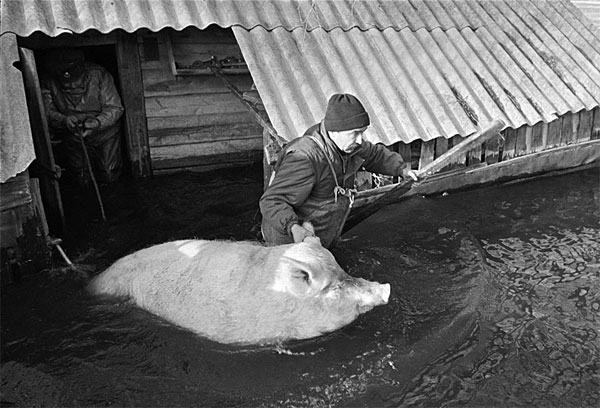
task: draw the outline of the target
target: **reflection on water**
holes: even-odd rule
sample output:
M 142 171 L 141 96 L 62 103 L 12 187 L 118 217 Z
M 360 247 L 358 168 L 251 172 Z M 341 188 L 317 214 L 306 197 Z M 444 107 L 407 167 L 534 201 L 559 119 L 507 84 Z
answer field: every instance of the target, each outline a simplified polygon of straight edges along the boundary
M 599 173 L 597 169 L 563 176 L 428 199 L 415 198 L 383 210 L 349 232 L 334 254 L 350 274 L 392 284 L 390 304 L 373 309 L 349 326 L 321 338 L 269 347 L 236 347 L 220 345 L 194 336 L 126 303 L 106 303 L 90 298 L 82 289 L 82 283 L 64 276 L 42 278 L 29 285 L 7 288 L 2 295 L 2 406 L 58 405 L 63 406 L 287 406 L 598 406 L 600 395 L 600 323 L 600 196 Z M 193 230 L 187 213 L 186 227 Z
M 441 405 L 467 404 L 475 406 L 512 406 L 519 405 L 568 406 L 597 405 L 599 385 L 598 346 L 599 267 L 598 246 L 600 230 L 590 228 L 582 228 L 576 231 L 559 230 L 526 240 L 510 237 L 486 245 L 492 283 L 495 288 L 494 301 L 482 303 L 474 346 L 466 356 L 458 355 L 456 347 L 447 351 L 443 363 L 436 361 L 414 379 L 414 384 L 404 397 L 403 405 L 409 406 L 426 404 Z

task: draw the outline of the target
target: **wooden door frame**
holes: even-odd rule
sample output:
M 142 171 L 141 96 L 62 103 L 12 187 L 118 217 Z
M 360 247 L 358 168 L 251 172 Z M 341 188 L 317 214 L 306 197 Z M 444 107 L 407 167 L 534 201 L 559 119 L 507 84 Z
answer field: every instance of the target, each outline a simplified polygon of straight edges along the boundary
M 144 90 L 141 67 L 140 55 L 138 46 L 137 35 L 124 32 L 119 32 L 117 36 L 116 53 L 122 99 L 125 109 L 125 118 L 124 123 L 131 173 L 134 178 L 152 176 L 152 171 L 145 105 Z
M 34 33 L 28 37 L 19 39 L 19 46 L 36 49 L 43 49 L 63 47 L 83 47 L 103 45 L 114 45 L 121 90 L 121 96 L 124 107 L 124 132 L 131 173 L 134 178 L 152 176 L 152 172 L 144 97 L 144 90 L 141 69 L 141 63 L 136 34 L 118 30 L 107 34 L 92 31 L 80 34 L 62 34 L 57 37 L 51 37 L 39 32 Z
M 35 154 L 35 161 L 41 170 L 38 175 L 40 188 L 50 231 L 53 235 L 62 235 L 65 228 L 65 218 L 58 179 L 55 175 L 56 168 L 51 144 L 50 135 L 39 80 L 34 53 L 30 48 L 18 47 L 27 102 L 29 118 Z

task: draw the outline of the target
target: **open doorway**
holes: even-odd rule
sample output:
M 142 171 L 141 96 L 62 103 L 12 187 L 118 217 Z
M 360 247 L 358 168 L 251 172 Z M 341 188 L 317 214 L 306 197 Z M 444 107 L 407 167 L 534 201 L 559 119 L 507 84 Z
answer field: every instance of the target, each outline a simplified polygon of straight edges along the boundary
M 103 192 L 109 191 L 112 185 L 127 177 L 129 166 L 127 162 L 124 122 L 124 110 L 115 45 L 108 44 L 80 47 L 36 50 L 35 54 L 45 107 L 54 159 L 61 172 L 59 181 L 67 229 L 79 225 L 99 216 L 105 218 L 102 198 Z

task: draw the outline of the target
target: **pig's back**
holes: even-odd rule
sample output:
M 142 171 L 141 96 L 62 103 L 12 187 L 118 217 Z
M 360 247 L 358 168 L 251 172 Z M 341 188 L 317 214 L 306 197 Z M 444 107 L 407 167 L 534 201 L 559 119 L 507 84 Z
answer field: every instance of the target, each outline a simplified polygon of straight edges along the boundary
M 227 335 L 228 330 L 234 330 L 238 323 L 232 320 L 232 315 L 243 315 L 242 320 L 247 320 L 247 314 L 256 308 L 251 304 L 262 301 L 253 295 L 256 284 L 264 285 L 267 252 L 266 248 L 257 243 L 189 240 L 165 243 L 144 249 L 122 258 L 90 282 L 89 289 L 92 294 L 131 298 L 137 305 L 172 322 L 215 340 L 219 334 Z M 226 321 L 231 322 L 231 326 L 223 327 Z
M 170 266 L 186 258 L 180 256 L 179 248 L 187 243 L 195 241 L 174 241 L 157 245 L 140 250 L 124 257 L 118 260 L 89 283 L 88 289 L 92 294 L 122 297 L 126 297 L 133 296 L 132 290 L 135 281 L 145 280 L 153 277 L 156 273 L 167 272 Z

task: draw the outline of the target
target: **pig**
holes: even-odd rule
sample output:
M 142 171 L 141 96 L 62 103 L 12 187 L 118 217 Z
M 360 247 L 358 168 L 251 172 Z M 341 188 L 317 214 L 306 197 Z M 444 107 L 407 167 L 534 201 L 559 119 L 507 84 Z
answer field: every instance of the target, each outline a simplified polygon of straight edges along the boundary
M 93 294 L 129 298 L 140 307 L 164 319 L 206 338 L 225 344 L 256 344 L 265 345 L 316 337 L 336 330 L 354 321 L 359 315 L 387 302 L 390 294 L 390 285 L 352 277 L 343 270 L 329 251 L 320 245 L 318 238 L 309 237 L 304 242 L 278 246 L 265 246 L 257 242 L 183 240 L 164 243 L 141 250 L 120 259 L 90 282 L 88 288 Z

